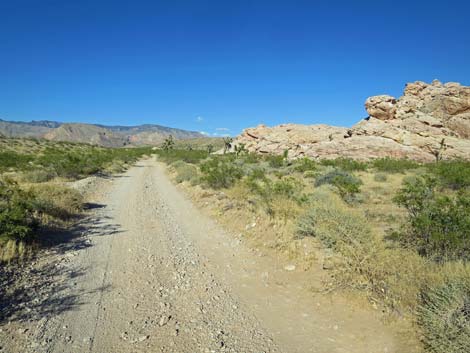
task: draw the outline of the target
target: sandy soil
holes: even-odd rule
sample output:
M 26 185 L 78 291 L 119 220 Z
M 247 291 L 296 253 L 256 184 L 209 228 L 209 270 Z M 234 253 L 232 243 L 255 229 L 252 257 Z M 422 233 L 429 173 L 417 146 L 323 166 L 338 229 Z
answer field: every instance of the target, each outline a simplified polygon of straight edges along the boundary
M 56 244 L 30 264 L 13 280 L 4 280 L 4 284 L 13 287 L 3 293 L 0 322 L 0 352 L 223 352 L 409 352 L 396 331 L 384 324 L 373 310 L 354 307 L 338 297 L 313 295 L 296 271 L 279 264 L 274 258 L 258 256 L 239 239 L 222 229 L 218 224 L 198 210 L 169 180 L 162 165 L 150 159 L 141 162 L 121 176 L 97 183 L 98 191 L 88 206 L 88 216 L 69 235 L 67 241 Z

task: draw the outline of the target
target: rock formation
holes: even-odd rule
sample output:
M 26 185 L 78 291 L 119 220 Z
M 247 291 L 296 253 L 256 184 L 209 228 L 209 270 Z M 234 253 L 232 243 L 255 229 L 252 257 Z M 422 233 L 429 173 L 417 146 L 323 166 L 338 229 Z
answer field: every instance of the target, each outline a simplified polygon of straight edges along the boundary
M 235 139 L 233 145 L 242 144 L 251 152 L 281 154 L 287 149 L 290 158 L 298 158 L 303 156 L 322 159 L 331 159 L 342 157 L 364 160 L 383 157 L 406 158 L 421 161 L 433 161 L 437 159 L 463 158 L 470 159 L 470 87 L 451 82 L 444 84 L 436 80 L 430 84 L 419 82 L 407 84 L 403 96 L 398 99 L 387 95 L 381 95 L 368 98 L 365 104 L 369 117 L 359 122 L 351 128 L 336 127 L 325 125 L 310 125 L 284 124 L 273 127 L 260 126 L 244 130 L 242 134 Z

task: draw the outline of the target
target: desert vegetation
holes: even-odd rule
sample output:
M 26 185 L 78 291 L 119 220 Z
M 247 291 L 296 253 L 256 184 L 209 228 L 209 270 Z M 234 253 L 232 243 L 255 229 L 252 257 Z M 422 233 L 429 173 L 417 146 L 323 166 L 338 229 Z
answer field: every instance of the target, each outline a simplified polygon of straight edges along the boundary
M 0 261 L 9 261 L 23 257 L 40 243 L 40 234 L 56 228 L 66 228 L 76 217 L 82 209 L 83 199 L 81 194 L 75 190 L 67 186 L 67 182 L 97 174 L 109 174 L 123 171 L 140 157 L 151 152 L 149 148 L 112 149 L 83 144 L 27 139 L 0 138 Z
M 470 346 L 470 267 L 468 263 L 470 252 L 470 162 L 459 160 L 428 163 L 386 158 L 365 162 L 343 159 L 316 161 L 303 158 L 289 161 L 287 154 L 276 156 L 251 154 L 246 151 L 213 155 L 203 151 L 175 150 L 160 150 L 156 154 L 174 171 L 176 181 L 207 190 L 221 191 L 242 210 L 263 216 L 275 227 L 290 235 L 289 242 L 294 243 L 300 239 L 308 239 L 318 243 L 328 262 L 325 290 L 351 290 L 364 293 L 373 304 L 392 316 L 406 316 L 414 321 L 426 352 L 466 352 Z M 275 239 L 276 247 L 290 246 Z M 231 205 L 224 210 L 230 213 Z

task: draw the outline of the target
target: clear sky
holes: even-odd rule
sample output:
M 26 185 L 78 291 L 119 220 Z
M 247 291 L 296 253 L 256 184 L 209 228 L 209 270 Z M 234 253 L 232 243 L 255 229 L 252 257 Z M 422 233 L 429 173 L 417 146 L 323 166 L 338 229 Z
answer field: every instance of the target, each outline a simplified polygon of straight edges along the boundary
M 470 85 L 470 1 L 317 1 L 171 0 L 160 1 L 0 0 L 0 118 L 11 120 L 52 120 L 124 125 L 150 123 L 221 134 L 238 134 L 243 128 L 263 123 L 270 125 L 288 122 L 309 124 L 322 123 L 350 126 L 367 115 L 362 104 L 368 96 L 387 93 L 396 96 L 401 95 L 405 83 L 416 80 L 431 81 L 435 78 Z

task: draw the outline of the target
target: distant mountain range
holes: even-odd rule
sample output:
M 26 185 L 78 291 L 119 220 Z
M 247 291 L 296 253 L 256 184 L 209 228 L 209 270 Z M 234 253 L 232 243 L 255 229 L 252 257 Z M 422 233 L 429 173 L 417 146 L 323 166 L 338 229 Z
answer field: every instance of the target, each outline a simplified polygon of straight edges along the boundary
M 0 136 L 13 137 L 43 138 L 55 141 L 65 141 L 87 143 L 108 147 L 117 147 L 129 145 L 158 145 L 167 137 L 171 135 L 176 139 L 188 139 L 204 137 L 201 133 L 151 124 L 132 126 L 110 126 L 94 124 L 74 123 L 64 123 L 44 120 L 27 122 L 7 121 L 0 119 Z

